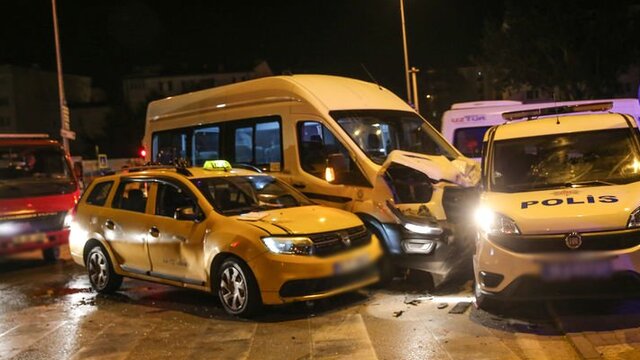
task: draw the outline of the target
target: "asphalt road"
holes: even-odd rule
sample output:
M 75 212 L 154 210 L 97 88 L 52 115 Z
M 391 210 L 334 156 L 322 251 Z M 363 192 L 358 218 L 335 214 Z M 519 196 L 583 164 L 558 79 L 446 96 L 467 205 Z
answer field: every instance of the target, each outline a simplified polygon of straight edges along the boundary
M 397 281 L 388 289 L 369 289 L 310 304 L 306 303 L 268 308 L 262 316 L 252 320 L 242 320 L 226 315 L 213 295 L 133 280 L 125 280 L 122 291 L 109 297 L 92 292 L 84 270 L 67 259 L 54 264 L 44 263 L 36 253 L 0 259 L 0 359 L 342 359 L 579 359 L 583 358 L 640 359 L 640 300 L 606 300 L 519 303 L 504 309 L 499 316 L 473 308 L 469 281 L 459 279 L 440 291 L 428 293 L 419 282 Z

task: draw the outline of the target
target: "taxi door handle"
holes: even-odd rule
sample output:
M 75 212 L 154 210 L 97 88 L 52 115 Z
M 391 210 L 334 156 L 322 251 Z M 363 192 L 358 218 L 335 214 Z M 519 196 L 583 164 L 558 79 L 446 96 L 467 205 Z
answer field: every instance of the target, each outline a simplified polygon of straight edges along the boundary
M 114 230 L 115 228 L 115 224 L 112 220 L 108 219 L 110 220 L 106 220 L 105 224 L 104 224 L 106 228 L 110 230 Z
M 293 182 L 292 185 L 295 188 L 299 189 L 303 189 L 307 186 L 304 183 L 300 182 Z
M 154 226 L 149 229 L 149 234 L 153 237 L 157 238 L 158 237 L 160 233 L 159 229 L 155 226 Z

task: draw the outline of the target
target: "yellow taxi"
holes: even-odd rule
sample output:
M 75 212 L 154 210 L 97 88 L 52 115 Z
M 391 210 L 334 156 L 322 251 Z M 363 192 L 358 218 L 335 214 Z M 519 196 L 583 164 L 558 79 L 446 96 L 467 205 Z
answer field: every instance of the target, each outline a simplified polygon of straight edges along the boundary
M 88 188 L 76 209 L 70 235 L 70 251 L 75 262 L 86 267 L 92 287 L 100 293 L 114 292 L 119 288 L 124 276 L 215 293 L 228 313 L 241 316 L 250 316 L 259 311 L 263 305 L 318 299 L 353 290 L 378 281 L 377 263 L 382 253 L 377 238 L 368 231 L 357 216 L 345 211 L 316 205 L 290 186 L 270 176 L 245 169 L 233 168 L 225 161 L 207 161 L 202 168 L 172 167 L 145 167 L 95 180 Z

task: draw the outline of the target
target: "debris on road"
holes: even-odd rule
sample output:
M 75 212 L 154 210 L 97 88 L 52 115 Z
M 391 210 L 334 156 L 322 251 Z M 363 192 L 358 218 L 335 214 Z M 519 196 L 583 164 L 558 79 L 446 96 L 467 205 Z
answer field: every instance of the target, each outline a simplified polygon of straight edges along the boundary
M 403 316 L 401 315 L 405 312 L 402 310 L 398 311 L 395 311 L 393 314 L 393 316 L 397 318 L 398 317 Z
M 446 303 L 441 303 L 437 305 L 437 309 L 444 309 L 448 307 L 448 304 Z
M 462 314 L 471 306 L 471 302 L 464 301 L 462 302 L 458 302 L 451 310 L 450 308 L 449 314 Z

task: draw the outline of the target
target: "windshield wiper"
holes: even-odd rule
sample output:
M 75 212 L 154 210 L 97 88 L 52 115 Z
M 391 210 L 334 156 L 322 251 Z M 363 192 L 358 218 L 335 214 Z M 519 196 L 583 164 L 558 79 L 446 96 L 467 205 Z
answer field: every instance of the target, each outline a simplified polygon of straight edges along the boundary
M 608 186 L 617 185 L 617 184 L 610 182 L 609 182 L 602 180 L 588 180 L 590 181 L 569 182 L 564 183 L 565 187 L 571 187 L 590 186 Z

